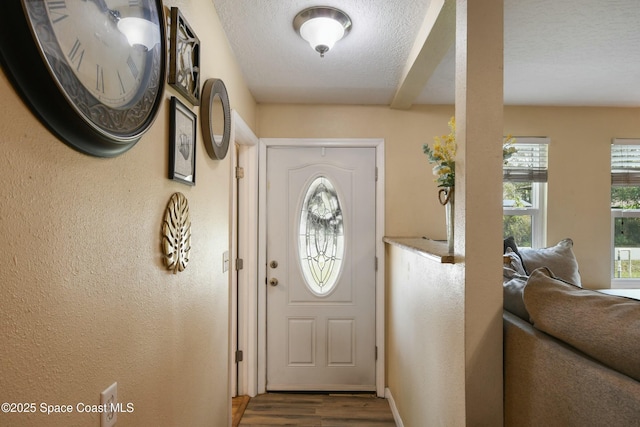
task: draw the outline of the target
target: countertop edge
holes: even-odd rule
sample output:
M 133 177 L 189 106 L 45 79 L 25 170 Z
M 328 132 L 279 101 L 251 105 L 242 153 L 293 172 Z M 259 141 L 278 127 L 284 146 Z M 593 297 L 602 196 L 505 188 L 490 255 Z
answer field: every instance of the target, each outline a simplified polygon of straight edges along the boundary
M 391 245 L 397 246 L 415 253 L 437 262 L 444 264 L 455 264 L 455 258 L 454 254 L 449 253 L 446 241 L 437 241 L 420 237 L 399 237 L 385 236 L 382 241 Z

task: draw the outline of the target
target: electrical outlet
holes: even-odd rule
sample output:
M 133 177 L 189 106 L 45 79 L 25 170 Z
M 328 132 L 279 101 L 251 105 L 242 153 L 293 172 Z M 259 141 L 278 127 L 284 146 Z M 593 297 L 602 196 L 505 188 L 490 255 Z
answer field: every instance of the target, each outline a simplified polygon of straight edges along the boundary
M 229 251 L 225 251 L 223 254 L 223 273 L 228 271 L 229 269 Z
M 117 421 L 117 413 L 116 409 L 117 397 L 117 382 L 115 382 L 111 385 L 101 393 L 101 404 L 104 410 L 101 414 L 101 427 L 111 427 L 115 425 Z

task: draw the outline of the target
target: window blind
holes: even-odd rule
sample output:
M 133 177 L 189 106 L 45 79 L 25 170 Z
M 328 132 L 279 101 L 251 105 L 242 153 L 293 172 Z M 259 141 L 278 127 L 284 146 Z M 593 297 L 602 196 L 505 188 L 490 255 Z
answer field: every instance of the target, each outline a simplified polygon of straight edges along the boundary
M 548 174 L 548 152 L 549 138 L 543 137 L 515 137 L 516 142 L 513 145 L 517 150 L 506 162 L 503 166 L 503 181 L 508 182 L 547 182 Z
M 612 140 L 611 151 L 611 180 L 612 186 L 636 186 L 640 185 L 640 139 L 624 139 L 616 138 Z

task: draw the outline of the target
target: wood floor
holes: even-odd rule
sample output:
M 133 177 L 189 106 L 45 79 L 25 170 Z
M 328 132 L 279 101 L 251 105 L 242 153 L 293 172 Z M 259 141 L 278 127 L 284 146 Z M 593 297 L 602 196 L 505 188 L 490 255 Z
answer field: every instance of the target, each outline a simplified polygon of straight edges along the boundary
M 241 419 L 247 406 L 249 402 L 250 398 L 249 396 L 237 396 L 232 399 L 232 427 L 238 427 Z
M 239 423 L 239 427 L 284 426 L 317 426 L 346 427 L 350 426 L 365 427 L 396 426 L 387 400 L 378 398 L 370 394 L 305 394 L 283 393 L 268 393 L 251 398 Z

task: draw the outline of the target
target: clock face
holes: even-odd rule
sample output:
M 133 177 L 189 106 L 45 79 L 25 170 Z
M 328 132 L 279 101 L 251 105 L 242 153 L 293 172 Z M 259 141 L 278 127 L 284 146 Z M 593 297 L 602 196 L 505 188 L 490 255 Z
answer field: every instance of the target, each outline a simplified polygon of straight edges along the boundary
M 52 70 L 64 88 L 69 88 L 76 81 L 92 96 L 109 108 L 126 108 L 139 99 L 148 79 L 149 70 L 152 65 L 152 58 L 147 47 L 139 44 L 131 45 L 121 27 L 124 19 L 137 18 L 144 22 L 146 11 L 141 1 L 116 0 L 88 0 L 76 1 L 46 0 L 47 30 L 51 30 L 56 43 L 44 45 L 46 54 L 51 58 L 50 62 L 64 61 L 76 79 L 70 78 L 54 69 Z M 27 3 L 30 15 L 36 20 L 40 18 L 32 0 Z M 159 31 L 155 29 L 157 37 L 159 43 Z
M 24 16 L 4 16 L 21 22 L 14 24 L 0 36 L 4 39 L 6 35 L 25 36 L 26 46 L 15 47 L 7 40 L 1 41 L 3 65 L 13 72 L 13 78 L 36 113 L 61 139 L 83 152 L 99 156 L 114 156 L 130 148 L 151 125 L 159 108 L 164 88 L 166 47 L 162 4 L 162 0 L 21 0 L 22 10 L 14 7 L 7 13 Z M 44 85 L 44 91 L 32 88 L 39 84 Z M 44 78 L 46 83 L 34 82 Z M 24 77 L 25 72 L 31 79 Z

